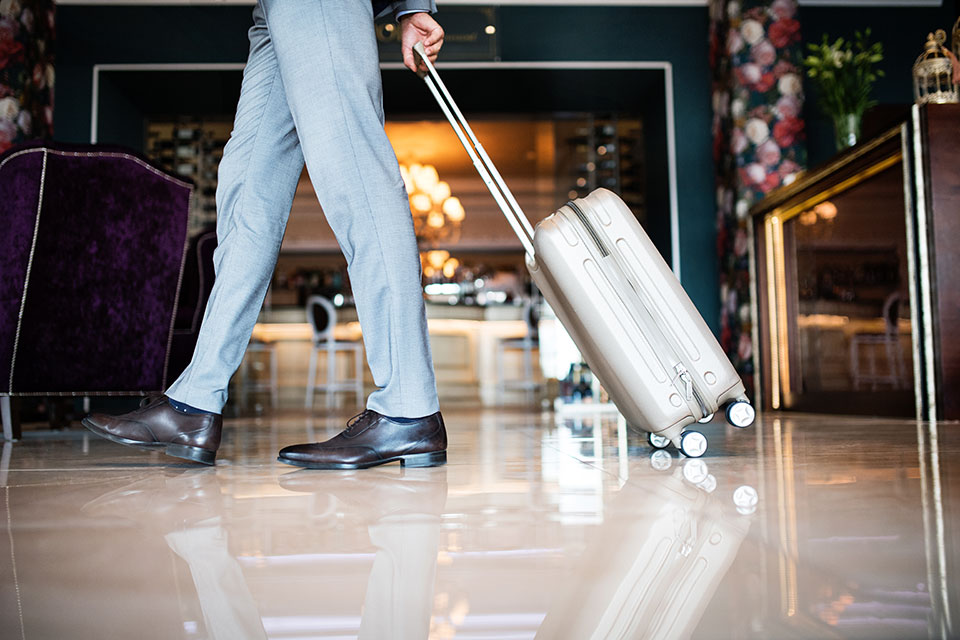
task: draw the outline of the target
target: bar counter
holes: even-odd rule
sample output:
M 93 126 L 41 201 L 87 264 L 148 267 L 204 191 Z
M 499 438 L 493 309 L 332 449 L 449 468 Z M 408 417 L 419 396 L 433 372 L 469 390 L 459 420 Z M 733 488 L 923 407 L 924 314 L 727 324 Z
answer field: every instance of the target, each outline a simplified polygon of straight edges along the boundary
M 474 306 L 433 304 L 428 303 L 426 307 L 430 337 L 439 393 L 442 402 L 479 403 L 485 405 L 496 405 L 496 354 L 498 341 L 505 338 L 520 338 L 527 332 L 521 306 L 507 305 Z M 253 332 L 253 340 L 275 345 L 277 356 L 280 407 L 304 406 L 312 336 L 312 331 L 303 308 L 283 308 L 262 312 Z M 362 340 L 362 333 L 354 307 L 337 308 L 337 322 L 334 332 L 337 340 Z M 522 377 L 522 351 L 509 349 L 504 356 L 505 377 L 512 380 Z M 269 380 L 268 362 L 264 361 L 262 367 L 249 367 L 251 379 L 260 382 Z M 342 352 L 338 357 L 338 376 L 351 375 L 352 359 Z M 364 378 L 365 394 L 373 390 L 374 383 L 364 358 Z M 508 404 L 524 400 L 521 391 L 506 391 L 503 399 Z M 354 402 L 353 394 L 339 393 L 338 401 L 339 406 L 348 406 Z M 322 381 L 325 374 L 325 355 L 321 355 L 318 370 L 318 382 Z M 538 354 L 535 347 L 533 355 L 535 377 L 539 378 Z M 316 406 L 323 406 L 324 395 L 319 391 L 314 402 Z M 247 358 L 263 358 L 262 354 L 248 353 Z M 242 389 L 237 389 L 234 394 L 242 394 Z

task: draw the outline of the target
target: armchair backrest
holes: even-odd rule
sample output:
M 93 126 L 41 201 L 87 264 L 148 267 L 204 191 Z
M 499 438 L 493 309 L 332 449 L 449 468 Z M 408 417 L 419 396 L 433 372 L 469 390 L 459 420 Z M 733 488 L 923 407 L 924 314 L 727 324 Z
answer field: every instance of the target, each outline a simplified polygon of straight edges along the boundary
M 12 148 L 0 156 L 0 259 L 0 394 L 83 395 L 140 393 L 165 389 L 168 358 L 185 251 L 191 184 L 160 169 L 131 151 L 116 147 L 35 143 Z

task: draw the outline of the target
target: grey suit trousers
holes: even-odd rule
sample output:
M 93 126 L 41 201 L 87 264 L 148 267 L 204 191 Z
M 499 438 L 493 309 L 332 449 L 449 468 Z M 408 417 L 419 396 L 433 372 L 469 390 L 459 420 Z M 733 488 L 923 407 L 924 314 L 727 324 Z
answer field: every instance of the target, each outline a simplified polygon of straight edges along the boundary
M 253 12 L 254 26 L 249 30 L 250 49 L 233 129 L 220 163 L 217 202 L 219 246 L 214 257 L 216 276 L 191 364 L 166 392 L 172 399 L 218 413 L 226 402 L 228 381 L 240 364 L 272 276 L 297 184 L 305 161 L 320 203 L 347 261 L 368 360 L 377 389 L 366 399 L 368 408 L 393 417 L 421 417 L 439 410 L 421 287 L 420 263 L 409 205 L 396 158 L 383 127 L 382 92 L 371 0 L 260 0 Z

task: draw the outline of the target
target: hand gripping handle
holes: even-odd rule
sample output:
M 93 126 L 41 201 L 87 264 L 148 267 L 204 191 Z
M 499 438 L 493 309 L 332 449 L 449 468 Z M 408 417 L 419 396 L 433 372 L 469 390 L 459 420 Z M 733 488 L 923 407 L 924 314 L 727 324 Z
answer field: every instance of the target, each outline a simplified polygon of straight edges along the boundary
M 535 257 L 533 242 L 534 230 L 511 192 L 472 130 L 439 76 L 434 66 L 429 60 L 422 42 L 418 42 L 412 47 L 419 66 L 421 61 L 427 71 L 418 70 L 418 75 L 423 78 L 471 159 L 476 169 L 530 257 Z

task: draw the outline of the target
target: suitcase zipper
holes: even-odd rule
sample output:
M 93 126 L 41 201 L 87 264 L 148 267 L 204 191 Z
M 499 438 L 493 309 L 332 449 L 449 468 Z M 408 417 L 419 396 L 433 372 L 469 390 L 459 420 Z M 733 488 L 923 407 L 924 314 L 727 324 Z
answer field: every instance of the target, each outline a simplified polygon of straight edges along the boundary
M 693 381 L 693 377 L 682 363 L 678 363 L 675 367 L 675 370 L 679 375 L 680 380 L 684 382 L 685 388 L 685 398 L 688 402 L 692 399 L 695 399 L 700 408 L 703 417 L 707 417 L 710 413 L 697 388 Z
M 684 367 L 682 363 L 679 363 L 675 365 L 674 369 L 679 376 L 679 378 L 684 384 L 684 399 L 690 401 L 693 396 L 693 385 L 691 377 L 688 370 Z
M 701 419 L 711 414 L 692 376 L 680 357 L 678 351 L 672 341 L 650 315 L 656 330 L 663 339 L 662 341 L 672 352 L 671 357 L 676 361 L 672 368 L 677 375 L 673 379 L 673 385 L 683 393 L 683 398 L 692 409 L 694 400 L 701 413 Z M 567 204 L 580 221 L 603 258 L 609 258 L 613 260 L 619 271 L 627 271 L 620 267 L 620 263 L 607 248 L 600 235 L 582 209 L 573 201 L 569 201 Z M 627 279 L 627 283 L 640 298 L 636 288 L 627 276 Z M 650 313 L 643 301 L 639 300 L 645 311 Z M 678 383 L 682 383 L 682 388 Z
M 608 257 L 610 254 L 606 247 L 588 219 L 583 211 L 571 200 L 568 204 L 581 222 L 600 252 L 601 257 Z

